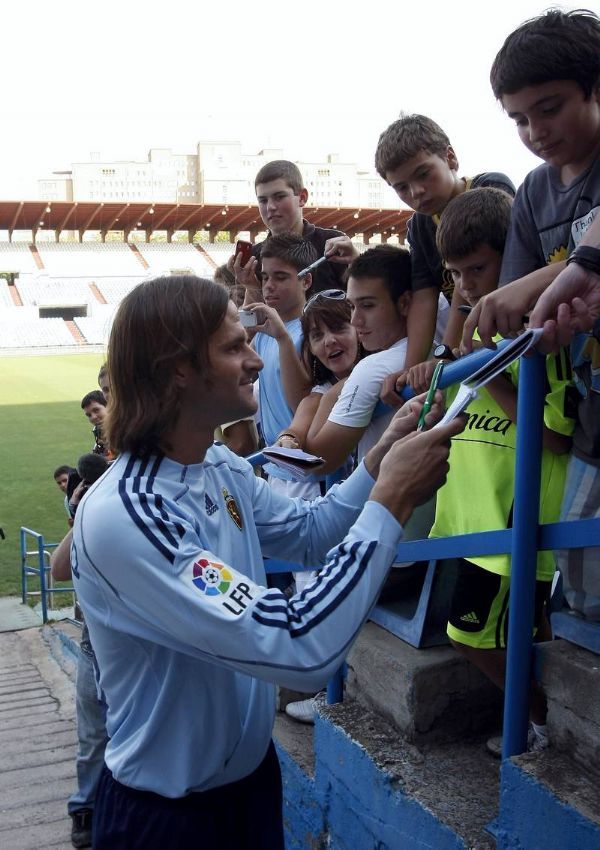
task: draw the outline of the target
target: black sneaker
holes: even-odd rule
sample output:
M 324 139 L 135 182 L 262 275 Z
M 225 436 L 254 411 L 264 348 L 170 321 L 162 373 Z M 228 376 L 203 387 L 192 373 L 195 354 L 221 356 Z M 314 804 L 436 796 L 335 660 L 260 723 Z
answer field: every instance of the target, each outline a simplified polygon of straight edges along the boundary
M 71 837 L 71 842 L 74 848 L 86 848 L 92 846 L 92 819 L 93 813 L 91 809 L 82 809 L 71 813 L 72 822 Z

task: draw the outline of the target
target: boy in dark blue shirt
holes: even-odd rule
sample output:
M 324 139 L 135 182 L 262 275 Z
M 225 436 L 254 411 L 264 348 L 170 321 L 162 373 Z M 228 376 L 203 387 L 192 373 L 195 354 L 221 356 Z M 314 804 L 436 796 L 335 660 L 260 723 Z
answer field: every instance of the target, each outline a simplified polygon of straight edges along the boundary
M 375 156 L 375 163 L 378 173 L 395 191 L 401 200 L 415 211 L 409 222 L 407 238 L 411 248 L 413 297 L 408 318 L 408 348 L 406 362 L 407 370 L 428 358 L 433 340 L 440 290 L 453 305 L 443 342 L 451 346 L 458 345 L 463 320 L 455 307 L 464 301 L 453 295 L 454 286 L 451 276 L 446 274 L 436 244 L 436 230 L 440 215 L 453 198 L 472 188 L 488 186 L 502 189 L 513 197 L 515 190 L 511 180 L 502 173 L 483 173 L 472 178 L 460 177 L 458 159 L 447 135 L 432 119 L 422 115 L 403 115 L 380 135 Z

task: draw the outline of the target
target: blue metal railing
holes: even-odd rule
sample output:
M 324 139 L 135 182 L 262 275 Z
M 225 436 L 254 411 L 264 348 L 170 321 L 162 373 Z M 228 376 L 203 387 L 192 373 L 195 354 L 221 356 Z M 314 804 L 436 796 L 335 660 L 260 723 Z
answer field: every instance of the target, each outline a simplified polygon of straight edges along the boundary
M 26 604 L 29 596 L 40 596 L 43 624 L 48 621 L 48 594 L 67 592 L 73 591 L 73 587 L 66 587 L 54 588 L 51 577 L 50 566 L 50 550 L 55 548 L 59 543 L 47 543 L 42 534 L 26 527 L 21 527 L 20 532 L 21 578 L 22 603 Z M 28 588 L 28 577 L 33 575 L 39 578 L 39 590 L 31 592 Z M 35 548 L 27 550 L 27 537 L 33 537 Z M 35 566 L 27 562 L 33 556 Z
M 515 459 L 515 486 L 512 528 L 443 538 L 417 540 L 398 544 L 397 561 L 402 562 L 512 553 L 511 568 L 510 609 L 505 692 L 502 759 L 524 752 L 527 744 L 529 698 L 532 663 L 532 644 L 537 551 L 600 546 L 600 518 L 539 525 L 539 499 L 545 378 L 545 357 L 536 353 L 521 359 L 519 376 L 517 414 L 518 423 Z M 463 380 L 490 360 L 498 351 L 481 349 L 446 366 L 439 385 L 442 389 Z M 342 700 L 342 670 L 328 686 L 328 701 L 337 702 Z M 278 563 L 272 571 L 297 570 L 299 566 Z M 263 456 L 258 453 L 247 458 L 256 466 L 264 461 Z M 415 394 L 408 386 L 402 394 L 406 400 Z M 496 345 L 498 350 L 509 344 L 510 340 L 503 340 Z M 385 405 L 379 405 L 379 411 L 390 410 Z
M 545 358 L 537 353 L 531 357 L 522 359 L 520 364 L 517 421 L 523 425 L 516 431 L 515 486 L 512 537 L 511 582 L 509 602 L 510 610 L 507 647 L 507 671 L 505 685 L 503 744 L 503 758 L 526 751 L 532 656 L 532 639 L 534 623 L 534 602 L 537 560 L 537 532 L 539 517 L 543 415 L 545 387 Z

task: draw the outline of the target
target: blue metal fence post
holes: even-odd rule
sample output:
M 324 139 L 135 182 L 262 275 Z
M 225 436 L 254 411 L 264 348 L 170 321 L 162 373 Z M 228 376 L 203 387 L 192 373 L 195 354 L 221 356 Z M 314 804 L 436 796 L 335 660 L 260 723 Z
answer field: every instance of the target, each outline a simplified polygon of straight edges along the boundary
M 343 701 L 343 688 L 345 669 L 345 661 L 342 664 L 327 683 L 327 704 L 335 704 Z
M 27 556 L 25 531 L 22 527 L 20 530 L 20 542 L 21 564 L 21 575 L 22 597 L 22 603 L 26 605 L 27 599 L 27 571 L 26 562 Z
M 517 431 L 514 505 L 513 520 L 510 604 L 502 757 L 506 758 L 526 751 L 531 673 L 535 583 L 539 526 L 539 499 L 545 378 L 545 358 L 537 353 L 520 361 L 517 414 L 518 427 Z
M 40 586 L 41 602 L 43 623 L 45 624 L 48 618 L 47 613 L 47 597 L 46 576 L 44 552 L 44 539 L 42 535 L 38 535 L 38 562 L 40 581 Z

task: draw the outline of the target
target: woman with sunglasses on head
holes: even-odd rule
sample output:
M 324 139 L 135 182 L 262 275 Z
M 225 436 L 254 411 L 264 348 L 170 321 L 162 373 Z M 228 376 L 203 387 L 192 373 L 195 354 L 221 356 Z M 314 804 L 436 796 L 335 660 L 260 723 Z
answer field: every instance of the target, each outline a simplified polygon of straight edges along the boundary
M 324 394 L 335 384 L 346 379 L 363 354 L 356 330 L 350 323 L 351 311 L 343 290 L 333 289 L 320 292 L 308 299 L 301 318 L 303 338 L 301 353 L 303 361 L 313 380 L 312 391 L 299 404 L 291 424 L 279 436 L 277 444 L 286 448 L 303 448 L 306 436 Z

